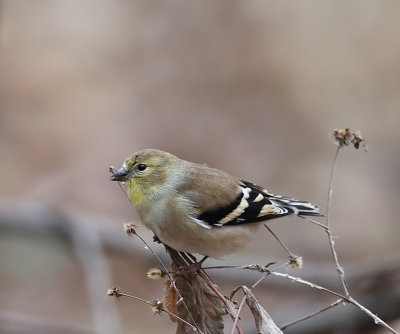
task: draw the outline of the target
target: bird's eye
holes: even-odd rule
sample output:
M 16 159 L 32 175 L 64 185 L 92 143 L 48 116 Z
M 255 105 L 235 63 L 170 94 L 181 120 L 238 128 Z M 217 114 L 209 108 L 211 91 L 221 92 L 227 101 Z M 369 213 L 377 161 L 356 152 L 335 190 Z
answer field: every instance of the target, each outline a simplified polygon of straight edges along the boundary
M 143 171 L 148 167 L 144 164 L 140 164 L 139 163 L 138 168 L 139 171 Z

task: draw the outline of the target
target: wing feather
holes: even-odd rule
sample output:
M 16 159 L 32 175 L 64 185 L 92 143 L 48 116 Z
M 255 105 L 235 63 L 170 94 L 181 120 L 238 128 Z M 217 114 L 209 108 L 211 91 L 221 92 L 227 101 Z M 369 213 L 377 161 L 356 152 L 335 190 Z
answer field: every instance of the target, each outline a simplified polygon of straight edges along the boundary
M 297 214 L 319 216 L 318 208 L 313 204 L 293 198 L 271 194 L 265 189 L 257 185 L 247 181 L 237 179 L 230 175 L 222 171 L 205 167 L 201 165 L 196 165 L 197 169 L 195 168 L 191 170 L 190 178 L 191 182 L 186 183 L 180 190 L 180 195 L 193 203 L 193 211 L 191 214 L 195 222 L 204 227 L 217 227 L 250 223 L 272 219 L 292 214 Z M 207 173 L 206 177 L 203 173 Z M 201 172 L 201 177 L 198 177 Z

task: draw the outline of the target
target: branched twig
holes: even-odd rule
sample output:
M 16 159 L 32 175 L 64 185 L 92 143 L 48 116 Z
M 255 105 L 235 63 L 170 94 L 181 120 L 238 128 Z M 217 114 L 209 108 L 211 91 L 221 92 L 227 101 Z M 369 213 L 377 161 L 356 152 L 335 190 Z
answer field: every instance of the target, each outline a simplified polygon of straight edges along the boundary
M 331 252 L 335 262 L 336 266 L 346 297 L 349 297 L 349 293 L 346 281 L 345 282 L 344 271 L 339 262 L 337 254 L 334 246 L 334 242 L 330 228 L 330 209 L 332 200 L 333 188 L 334 177 L 335 169 L 338 158 L 339 152 L 342 146 L 338 146 L 336 150 L 334 158 L 330 175 L 329 183 L 328 196 L 326 215 L 326 225 L 327 229 L 325 230 L 327 234 L 330 246 Z
M 265 273 L 251 286 L 251 290 L 252 290 L 263 280 L 270 274 L 270 271 L 266 268 L 270 265 L 264 266 L 257 265 L 237 266 L 231 265 L 229 266 L 216 266 L 205 268 L 203 269 L 220 269 L 224 268 L 237 269 L 244 269 L 257 270 Z M 236 327 L 239 319 L 240 313 L 246 300 L 246 296 L 244 296 L 240 302 L 237 314 L 234 320 L 233 326 L 231 332 L 231 334 L 233 334 Z M 231 294 L 230 298 L 233 298 L 234 294 L 240 289 L 244 287 L 241 287 L 243 286 L 236 288 Z M 277 267 L 277 269 L 289 265 L 289 261 Z
M 255 264 L 250 265 L 238 266 L 228 265 L 230 266 L 216 266 L 204 268 L 205 269 L 240 269 L 255 270 L 265 273 L 257 282 L 258 283 L 264 278 L 269 275 L 279 276 L 290 280 L 310 287 L 316 289 L 320 290 L 340 298 L 341 302 L 346 302 L 352 304 L 361 310 L 372 318 L 376 324 L 380 324 L 386 328 L 391 332 L 395 334 L 400 334 L 385 322 L 362 305 L 350 296 L 346 296 L 322 286 L 308 281 L 298 277 L 276 271 L 270 270 L 268 268 Z M 254 288 L 255 283 L 252 287 Z
M 400 334 L 398 332 L 377 316 L 350 296 L 344 296 L 331 290 L 321 286 L 302 279 L 298 277 L 295 277 L 290 275 L 277 272 L 271 272 L 272 275 L 280 276 L 305 285 L 309 286 L 309 287 L 318 289 L 334 295 L 340 298 L 343 302 L 347 302 L 352 304 L 357 307 L 368 315 L 373 319 L 375 323 L 383 326 L 391 332 L 395 334 Z
M 312 219 L 307 216 L 298 215 L 298 217 L 299 217 L 308 221 L 316 225 L 325 229 L 326 230 L 329 228 L 325 225 L 317 221 Z
M 348 298 L 334 291 L 324 287 L 311 282 L 305 280 L 299 277 L 294 276 L 276 271 L 270 270 L 263 266 L 256 264 L 249 264 L 251 265 L 239 266 L 230 265 L 226 266 L 217 266 L 207 267 L 203 269 L 245 269 L 254 271 L 258 271 L 264 273 L 264 274 L 256 283 L 252 285 L 252 289 L 258 284 L 267 276 L 272 275 L 283 277 L 291 280 L 317 289 L 322 290 L 343 299 L 347 301 Z
M 289 250 L 288 248 L 278 237 L 265 223 L 264 225 L 267 229 L 273 236 L 278 242 L 282 247 L 288 255 L 289 259 L 289 263 L 293 266 L 291 267 L 302 269 L 303 264 L 303 260 L 301 256 L 296 255 Z
M 374 320 L 375 324 L 383 326 L 391 332 L 395 334 L 399 334 L 399 332 L 395 330 L 385 322 L 379 318 L 379 317 L 374 314 L 368 309 L 362 305 L 350 296 L 349 297 L 349 302 L 356 306 L 357 307 L 368 315 Z
M 176 290 L 179 297 L 178 303 L 182 302 L 182 303 L 186 310 L 195 327 L 199 333 L 203 333 L 202 332 L 196 323 L 181 294 L 175 283 L 175 281 L 172 276 L 171 274 L 163 262 L 160 258 L 144 239 L 144 238 L 139 235 L 134 228 L 134 224 L 124 224 L 125 231 L 126 231 L 129 237 L 133 240 L 134 240 L 134 235 L 140 239 L 146 247 L 155 257 L 167 275 L 174 289 Z
M 297 282 L 319 290 L 324 291 L 342 299 L 346 301 L 349 301 L 347 297 L 342 295 L 341 294 L 322 286 L 308 281 L 301 278 L 284 273 L 277 272 L 275 271 L 271 271 L 270 274 L 273 275 L 283 277 L 290 280 L 294 282 Z
M 235 330 L 235 328 L 237 328 L 239 318 L 240 314 L 241 311 L 245 302 L 246 298 L 245 296 L 244 296 L 241 301 L 238 308 L 237 314 L 234 320 L 234 321 L 230 334 L 234 334 Z
M 147 304 L 151 305 L 153 313 L 156 314 L 161 314 L 162 311 L 182 322 L 189 326 L 194 330 L 198 330 L 197 328 L 185 320 L 173 313 L 166 309 L 163 304 L 159 299 L 154 299 L 153 301 L 149 301 L 142 298 L 125 293 L 121 292 L 118 287 L 115 287 L 108 290 L 107 293 L 109 296 L 113 296 L 117 298 L 124 297 L 126 297 L 134 299 Z M 202 333 L 201 330 L 200 333 Z
M 278 237 L 265 223 L 264 225 L 265 227 L 272 235 L 282 247 L 285 250 L 289 257 L 294 257 L 294 255 L 288 248 Z

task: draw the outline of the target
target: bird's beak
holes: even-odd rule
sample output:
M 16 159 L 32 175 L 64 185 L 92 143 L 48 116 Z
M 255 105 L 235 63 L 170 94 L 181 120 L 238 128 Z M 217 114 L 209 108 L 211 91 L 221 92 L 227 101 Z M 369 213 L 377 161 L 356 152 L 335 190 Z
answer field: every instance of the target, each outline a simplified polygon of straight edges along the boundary
M 128 175 L 128 171 L 124 168 L 123 167 L 121 168 L 111 175 L 111 181 L 115 181 L 124 182 L 129 180 Z

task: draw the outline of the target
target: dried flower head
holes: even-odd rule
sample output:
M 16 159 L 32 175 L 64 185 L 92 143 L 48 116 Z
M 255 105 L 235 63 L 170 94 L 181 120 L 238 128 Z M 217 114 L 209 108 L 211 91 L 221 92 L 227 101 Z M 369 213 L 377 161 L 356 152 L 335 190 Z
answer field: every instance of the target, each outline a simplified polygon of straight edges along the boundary
M 335 141 L 335 142 L 339 147 L 348 146 L 353 143 L 354 148 L 358 149 L 360 147 L 360 143 L 364 147 L 365 151 L 367 151 L 367 147 L 365 143 L 365 139 L 361 135 L 360 131 L 353 132 L 348 128 L 344 128 L 342 129 L 338 129 L 334 130 L 333 134 Z
M 153 314 L 156 314 L 161 315 L 164 308 L 163 303 L 157 298 L 155 299 L 154 299 L 151 305 L 152 310 Z
M 335 129 L 333 135 L 335 139 L 335 143 L 340 147 L 347 146 L 351 143 L 351 139 L 352 135 L 350 130 L 349 128 L 346 128 L 342 129 Z
M 131 223 L 124 223 L 123 226 L 125 231 L 128 235 L 128 236 L 132 237 L 137 234 L 135 228 L 136 227 L 138 227 L 139 226 Z
M 113 287 L 107 290 L 107 295 L 116 297 L 117 298 L 121 297 L 122 295 L 122 294 L 119 288 L 117 287 Z
M 293 268 L 302 269 L 303 265 L 303 258 L 300 256 L 294 255 L 289 256 L 289 262 L 290 264 Z
M 356 132 L 352 134 L 353 136 L 351 141 L 355 148 L 358 149 L 359 149 L 360 145 L 361 144 L 365 151 L 368 151 L 367 144 L 366 146 L 365 140 L 362 136 L 360 131 L 356 131 Z
M 152 268 L 148 270 L 146 276 L 147 274 L 147 278 L 151 279 L 156 280 L 162 277 L 164 277 L 166 273 L 161 270 L 162 269 L 156 268 Z

